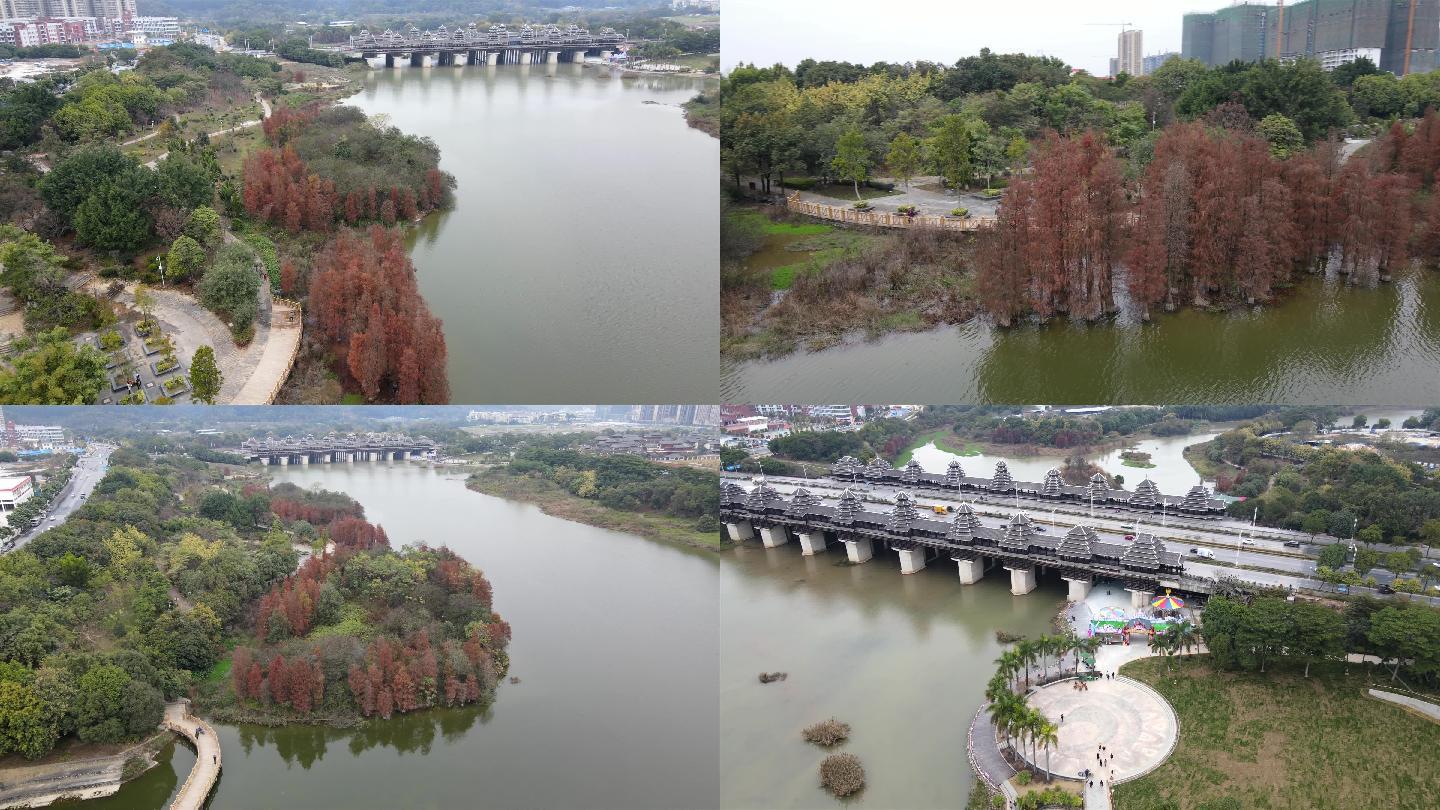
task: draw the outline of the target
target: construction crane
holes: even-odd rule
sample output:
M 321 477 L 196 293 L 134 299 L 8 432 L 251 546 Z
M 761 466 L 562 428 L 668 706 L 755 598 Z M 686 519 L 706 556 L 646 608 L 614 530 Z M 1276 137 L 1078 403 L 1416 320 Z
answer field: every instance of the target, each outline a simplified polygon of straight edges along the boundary
M 1120 27 L 1123 34 L 1127 27 L 1134 27 L 1134 22 L 1125 22 L 1123 23 L 1088 23 L 1085 25 L 1089 26 Z

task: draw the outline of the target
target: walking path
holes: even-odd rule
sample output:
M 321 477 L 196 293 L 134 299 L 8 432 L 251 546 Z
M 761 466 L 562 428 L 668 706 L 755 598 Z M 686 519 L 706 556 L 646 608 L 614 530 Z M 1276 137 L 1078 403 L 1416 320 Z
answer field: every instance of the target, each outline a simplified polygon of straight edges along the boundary
M 263 120 L 271 115 L 272 110 L 267 100 L 258 92 L 254 96 L 255 101 L 261 105 L 262 111 L 262 117 L 258 119 L 247 120 L 233 127 L 206 134 L 211 139 L 235 133 L 261 124 Z M 158 129 L 148 134 L 123 143 L 122 145 L 132 145 L 154 137 L 159 133 Z M 168 151 L 161 153 L 154 159 L 144 164 L 150 168 L 155 168 L 160 160 L 168 158 Z
M 229 327 L 192 297 L 171 288 L 148 287 L 154 302 L 153 311 L 165 333 L 171 336 L 183 368 L 188 373 L 195 352 L 202 344 L 214 348 L 217 365 L 223 376 L 221 391 L 216 399 L 217 404 L 270 404 L 287 376 L 300 344 L 301 322 L 298 308 L 289 302 L 273 300 L 269 326 L 256 317 L 254 339 L 245 347 L 236 346 Z M 130 282 L 116 299 L 133 307 L 134 283 Z
M 183 699 L 166 704 L 164 722 L 166 727 L 189 740 L 196 749 L 197 754 L 196 763 L 169 806 L 169 810 L 201 810 L 220 775 L 220 745 L 214 729 L 211 725 L 189 713 L 189 701 Z
M 1395 704 L 1440 723 L 1440 705 L 1413 697 L 1371 688 L 1367 691 L 1370 696 L 1380 700 Z

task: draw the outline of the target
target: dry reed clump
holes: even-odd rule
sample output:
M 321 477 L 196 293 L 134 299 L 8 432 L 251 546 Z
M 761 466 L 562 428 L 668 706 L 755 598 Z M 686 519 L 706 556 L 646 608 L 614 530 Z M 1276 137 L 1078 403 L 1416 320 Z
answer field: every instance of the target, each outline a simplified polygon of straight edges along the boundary
M 759 674 L 759 679 L 760 683 L 765 684 L 778 681 L 783 681 L 788 677 L 788 673 L 782 672 L 775 672 L 773 673 L 763 672 Z
M 831 754 L 822 761 L 820 770 L 822 786 L 828 790 L 836 797 L 844 797 L 855 793 L 864 787 L 865 781 L 864 769 L 858 757 L 850 753 Z
M 808 727 L 801 732 L 806 741 L 826 747 L 832 746 L 847 739 L 850 731 L 849 725 L 832 717 Z

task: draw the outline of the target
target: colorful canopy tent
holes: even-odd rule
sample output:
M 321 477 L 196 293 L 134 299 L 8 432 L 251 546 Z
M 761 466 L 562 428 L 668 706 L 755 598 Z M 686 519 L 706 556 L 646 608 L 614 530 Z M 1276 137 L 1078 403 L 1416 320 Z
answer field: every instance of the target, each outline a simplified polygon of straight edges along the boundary
M 1168 588 L 1164 595 L 1157 597 L 1151 601 L 1151 607 L 1164 610 L 1178 610 L 1184 607 L 1185 602 L 1182 598 L 1172 595 Z

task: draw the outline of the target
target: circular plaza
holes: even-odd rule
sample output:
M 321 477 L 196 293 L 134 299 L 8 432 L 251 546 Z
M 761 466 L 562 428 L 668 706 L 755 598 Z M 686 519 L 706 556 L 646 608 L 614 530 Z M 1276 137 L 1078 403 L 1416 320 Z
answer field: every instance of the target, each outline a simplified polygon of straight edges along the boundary
M 1170 754 L 1178 738 L 1178 722 L 1174 711 L 1160 695 L 1144 685 L 1129 679 L 1116 677 L 1085 682 L 1069 679 L 1039 687 L 1028 695 L 1028 704 L 1057 726 L 1058 743 L 1049 752 L 1049 768 L 1054 775 L 1079 779 L 1087 769 L 1096 774 L 1121 781 L 1144 774 L 1161 764 Z M 1046 766 L 1045 750 L 1039 749 L 1034 764 L 1040 770 Z

